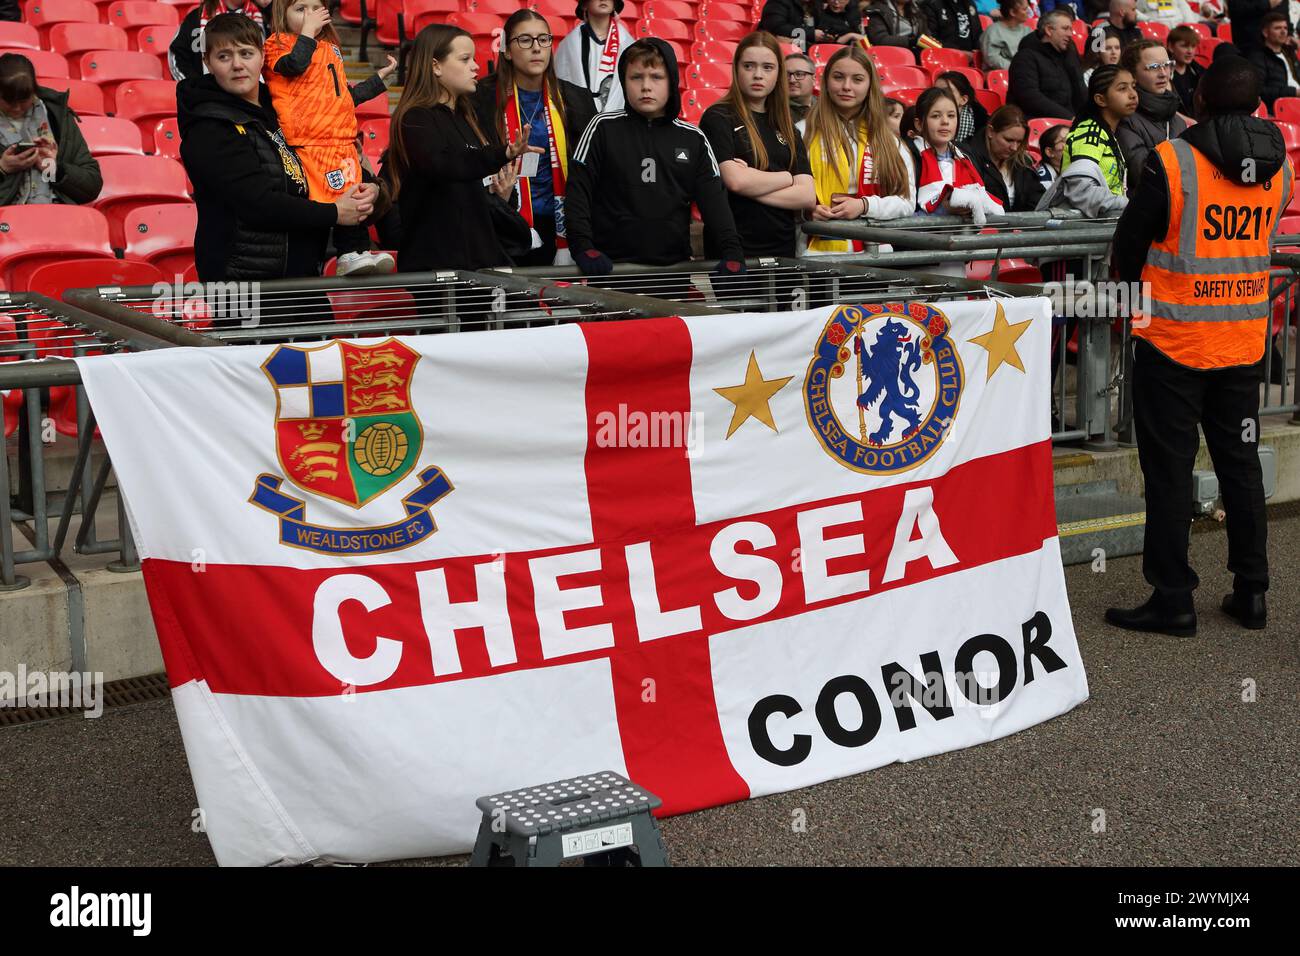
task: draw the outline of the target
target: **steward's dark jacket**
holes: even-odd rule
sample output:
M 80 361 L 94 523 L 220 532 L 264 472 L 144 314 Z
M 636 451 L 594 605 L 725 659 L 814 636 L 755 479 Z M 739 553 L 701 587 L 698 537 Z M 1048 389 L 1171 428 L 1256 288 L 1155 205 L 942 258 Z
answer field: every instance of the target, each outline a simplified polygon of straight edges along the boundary
M 1268 183 L 1287 159 L 1282 134 L 1272 122 L 1241 114 L 1231 114 L 1211 118 L 1186 129 L 1181 136 L 1228 178 L 1239 183 Z M 1151 243 L 1166 238 L 1169 227 L 1170 210 L 1169 206 L 1170 186 L 1158 154 L 1153 150 L 1148 157 L 1139 186 L 1132 196 L 1116 228 L 1111 262 L 1123 282 L 1139 282 Z

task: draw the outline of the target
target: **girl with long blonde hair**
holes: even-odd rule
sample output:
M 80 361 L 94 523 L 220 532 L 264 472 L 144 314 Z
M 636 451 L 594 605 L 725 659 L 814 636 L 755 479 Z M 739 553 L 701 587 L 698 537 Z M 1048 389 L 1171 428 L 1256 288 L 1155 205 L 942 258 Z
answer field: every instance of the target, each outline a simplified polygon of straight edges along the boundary
M 817 200 L 810 218 L 815 221 L 902 218 L 916 213 L 915 171 L 909 153 L 890 127 L 879 80 L 873 61 L 856 43 L 834 53 L 823 70 L 822 93 L 808 119 L 806 137 Z M 863 244 L 857 241 L 809 238 L 807 254 L 862 251 Z
M 732 84 L 725 98 L 705 111 L 700 123 L 715 155 L 746 256 L 795 256 L 798 213 L 815 205 L 816 194 L 805 144 L 797 134 L 790 109 L 784 57 L 776 37 L 764 31 L 755 31 L 740 40 L 733 58 Z M 715 236 L 705 228 L 705 257 L 717 259 L 720 255 Z

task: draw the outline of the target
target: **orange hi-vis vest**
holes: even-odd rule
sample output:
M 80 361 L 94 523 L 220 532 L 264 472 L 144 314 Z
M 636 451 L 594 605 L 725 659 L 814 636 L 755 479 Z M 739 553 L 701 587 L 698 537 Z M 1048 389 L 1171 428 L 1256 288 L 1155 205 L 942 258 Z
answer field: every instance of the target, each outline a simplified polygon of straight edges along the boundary
M 1244 186 L 1225 176 L 1210 160 L 1184 140 L 1176 139 L 1160 143 L 1155 150 L 1165 171 L 1169 189 L 1170 216 L 1167 236 L 1151 244 L 1141 276 L 1151 293 L 1151 315 L 1134 317 L 1132 335 L 1145 339 L 1173 361 L 1197 370 L 1255 364 L 1264 356 L 1270 309 L 1270 238 L 1279 224 L 1291 191 L 1293 173 L 1289 160 L 1266 182 Z

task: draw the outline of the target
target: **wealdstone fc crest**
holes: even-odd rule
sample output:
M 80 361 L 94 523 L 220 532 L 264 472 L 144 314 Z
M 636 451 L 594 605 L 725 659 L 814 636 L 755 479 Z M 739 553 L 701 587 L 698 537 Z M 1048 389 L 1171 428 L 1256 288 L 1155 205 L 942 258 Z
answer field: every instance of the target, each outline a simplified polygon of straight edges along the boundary
M 955 418 L 965 378 L 960 359 L 950 335 L 949 321 L 938 309 L 918 303 L 839 307 L 832 315 L 817 342 L 805 382 L 805 400 L 809 421 L 822 447 L 845 466 L 869 474 L 892 474 L 915 468 L 930 457 L 942 443 Z
M 411 383 L 420 355 L 392 337 L 372 347 L 337 341 L 313 349 L 286 345 L 278 347 L 261 367 L 276 391 L 275 447 L 285 479 L 269 474 L 260 476 L 251 501 L 281 517 L 281 539 L 284 544 L 330 553 L 375 553 L 408 547 L 437 529 L 427 510 L 452 488 L 439 468 L 427 468 L 420 474 L 421 485 L 403 500 L 408 517 L 391 525 L 352 529 L 315 526 L 305 522 L 305 502 L 280 490 L 286 479 L 302 491 L 358 509 L 390 490 L 413 471 L 423 446 L 423 428 L 412 405 Z

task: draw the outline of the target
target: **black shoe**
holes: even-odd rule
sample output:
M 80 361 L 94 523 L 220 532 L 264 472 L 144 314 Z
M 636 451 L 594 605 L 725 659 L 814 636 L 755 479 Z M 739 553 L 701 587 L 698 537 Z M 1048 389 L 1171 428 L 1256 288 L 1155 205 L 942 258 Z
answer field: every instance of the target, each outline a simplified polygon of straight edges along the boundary
M 1234 592 L 1224 597 L 1221 607 L 1224 612 L 1244 627 L 1253 630 L 1263 630 L 1266 626 L 1267 611 L 1264 593 Z
M 1173 636 L 1188 637 L 1196 635 L 1197 619 L 1194 609 L 1189 611 L 1172 611 L 1157 595 L 1153 595 L 1145 604 L 1133 609 L 1109 608 L 1105 613 L 1105 620 L 1111 625 L 1129 630 L 1167 634 Z

